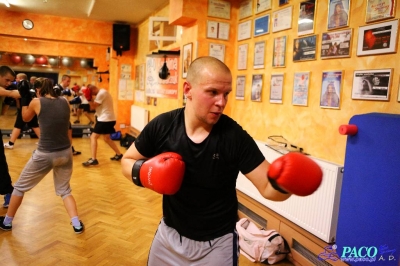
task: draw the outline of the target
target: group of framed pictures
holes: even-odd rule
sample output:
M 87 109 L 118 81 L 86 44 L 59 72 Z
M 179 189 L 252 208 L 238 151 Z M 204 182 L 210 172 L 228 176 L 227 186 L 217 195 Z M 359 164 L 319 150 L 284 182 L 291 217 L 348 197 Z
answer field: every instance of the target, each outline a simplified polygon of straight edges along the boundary
M 393 69 L 376 69 L 372 70 L 355 70 L 353 76 L 352 99 L 357 100 L 371 100 L 388 101 Z M 342 91 L 344 71 L 339 70 L 323 71 L 321 79 L 320 100 L 320 108 L 340 109 L 340 104 Z M 292 101 L 292 105 L 304 106 L 308 106 L 308 101 L 311 72 L 295 72 L 293 78 Z M 270 92 L 269 103 L 283 103 L 284 73 L 272 73 L 270 83 Z M 261 102 L 263 87 L 263 74 L 252 74 L 251 97 L 251 101 Z M 246 79 L 246 75 L 238 75 L 236 82 L 236 100 L 244 100 Z

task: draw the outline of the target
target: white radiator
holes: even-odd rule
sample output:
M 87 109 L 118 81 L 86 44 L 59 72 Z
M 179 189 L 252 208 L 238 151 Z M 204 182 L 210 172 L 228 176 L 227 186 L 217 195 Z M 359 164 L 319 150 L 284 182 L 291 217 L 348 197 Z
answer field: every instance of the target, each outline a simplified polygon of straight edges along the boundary
M 309 196 L 303 197 L 292 195 L 288 200 L 281 202 L 276 202 L 265 199 L 261 195 L 251 182 L 244 176 L 240 172 L 237 181 L 236 188 L 247 195 L 279 214 L 321 239 L 329 244 L 336 240 L 336 233 L 338 218 L 338 213 L 340 196 L 343 174 L 343 167 L 336 164 L 310 157 L 320 165 L 323 171 L 323 180 L 321 185 L 316 192 Z M 256 141 L 259 147 L 263 153 L 267 161 L 271 162 L 283 154 L 267 146 L 262 142 Z
M 130 126 L 139 131 L 140 133 L 149 121 L 149 111 L 141 107 L 134 105 L 131 106 L 131 111 Z

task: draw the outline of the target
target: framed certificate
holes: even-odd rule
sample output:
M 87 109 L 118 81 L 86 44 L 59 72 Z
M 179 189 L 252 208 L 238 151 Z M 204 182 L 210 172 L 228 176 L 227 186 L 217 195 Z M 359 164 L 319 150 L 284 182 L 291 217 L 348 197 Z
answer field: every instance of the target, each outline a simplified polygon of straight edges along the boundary
M 291 28 L 292 20 L 292 13 L 293 9 L 292 5 L 287 7 L 273 12 L 272 19 L 272 32 L 276 32 L 284 30 L 289 29 Z
M 265 34 L 269 33 L 269 25 L 270 15 L 268 14 L 266 15 L 261 17 L 255 18 L 254 35 L 254 37 L 260 36 Z
M 284 77 L 284 73 L 275 73 L 271 74 L 271 79 L 270 98 L 270 103 L 282 103 L 283 101 L 283 87 Z
M 245 0 L 240 3 L 239 12 L 239 20 L 243 19 L 244 18 L 248 17 L 252 15 L 252 10 L 253 0 Z
M 273 51 L 273 55 L 272 66 L 275 67 L 285 67 L 286 57 L 286 42 L 287 38 L 286 36 L 282 36 L 280 37 L 274 38 Z
M 251 20 L 249 20 L 238 24 L 238 41 L 245 40 L 245 39 L 249 39 L 251 36 Z
M 366 21 L 367 23 L 385 19 L 393 18 L 395 15 L 395 0 L 367 0 L 366 15 Z
M 187 71 L 192 61 L 192 56 L 193 52 L 192 51 L 193 44 L 191 43 L 189 43 L 183 46 L 183 56 L 182 61 L 183 65 L 182 70 L 182 77 L 185 78 L 186 78 L 187 74 Z
M 247 65 L 248 51 L 248 45 L 247 43 L 238 46 L 238 70 L 243 70 L 247 69 Z
M 229 33 L 230 27 L 229 23 L 220 22 L 214 21 L 207 21 L 207 38 L 219 39 L 224 40 L 228 40 L 229 38 Z
M 225 45 L 221 44 L 211 43 L 209 45 L 209 56 L 215 57 L 216 58 L 223 62 L 224 62 L 225 50 Z
M 261 69 L 265 67 L 265 47 L 266 43 L 265 41 L 255 42 L 254 53 L 253 68 L 256 69 Z
M 237 75 L 236 84 L 236 99 L 239 100 L 244 100 L 245 98 L 245 92 L 246 76 L 242 75 L 238 76 Z
M 230 12 L 231 6 L 230 2 L 221 0 L 208 0 L 208 16 L 213 17 L 215 17 L 225 19 L 230 19 Z
M 257 14 L 265 11 L 271 9 L 271 0 L 256 0 L 255 7 L 255 14 Z

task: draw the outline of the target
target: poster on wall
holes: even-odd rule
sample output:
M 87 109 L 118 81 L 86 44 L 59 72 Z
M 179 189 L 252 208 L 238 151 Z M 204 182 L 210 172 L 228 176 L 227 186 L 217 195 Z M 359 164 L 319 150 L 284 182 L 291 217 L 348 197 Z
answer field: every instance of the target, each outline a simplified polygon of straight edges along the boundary
M 316 58 L 316 39 L 317 41 L 316 35 L 312 35 L 314 36 L 309 36 L 295 39 L 294 41 L 293 48 L 293 62 L 309 60 L 315 60 Z
M 146 76 L 145 91 L 147 97 L 154 97 L 163 98 L 178 99 L 178 89 L 179 73 L 178 73 L 180 57 L 175 55 L 167 55 L 166 61 L 169 72 L 168 78 L 164 80 L 159 78 L 159 72 L 162 67 L 164 63 L 164 57 L 148 56 L 146 58 Z
M 322 33 L 321 54 L 321 59 L 336 58 L 350 57 L 352 32 L 352 29 L 347 29 L 345 30 Z
M 230 19 L 230 13 L 231 3 L 227 1 L 217 0 L 209 0 L 208 3 L 208 16 L 213 17 L 215 17 L 225 19 Z
M 328 22 L 328 30 L 330 30 L 348 26 L 349 20 L 349 14 L 350 0 L 329 0 Z
M 270 97 L 270 103 L 282 103 L 283 99 L 283 87 L 284 77 L 284 73 L 273 73 L 272 75 L 271 73 L 271 78 Z
M 252 82 L 251 99 L 252 101 L 256 101 L 261 102 L 261 98 L 263 85 L 263 75 L 261 74 L 256 74 L 252 76 Z
M 292 104 L 294 105 L 307 106 L 308 102 L 309 83 L 310 77 L 310 72 L 295 72 L 294 75 L 293 91 L 292 100 Z
M 298 24 L 298 35 L 303 35 L 310 34 L 314 33 L 314 24 L 315 16 L 316 4 L 316 0 L 306 0 L 308 1 L 301 2 L 300 5 Z
M 369 100 L 389 100 L 389 92 L 391 81 L 392 73 L 392 69 L 378 69 L 374 70 L 364 70 L 354 71 L 353 83 L 352 92 L 352 99 Z
M 367 23 L 380 20 L 391 18 L 393 18 L 395 13 L 395 0 L 367 0 L 366 17 L 366 21 Z
M 342 84 L 343 72 L 341 71 L 327 71 L 322 73 L 322 84 L 320 102 L 320 107 L 325 108 L 339 109 L 340 103 L 340 97 Z
M 237 76 L 236 95 L 236 99 L 239 100 L 244 100 L 245 98 L 245 89 L 246 77 L 243 75 L 239 75 L 241 76 Z

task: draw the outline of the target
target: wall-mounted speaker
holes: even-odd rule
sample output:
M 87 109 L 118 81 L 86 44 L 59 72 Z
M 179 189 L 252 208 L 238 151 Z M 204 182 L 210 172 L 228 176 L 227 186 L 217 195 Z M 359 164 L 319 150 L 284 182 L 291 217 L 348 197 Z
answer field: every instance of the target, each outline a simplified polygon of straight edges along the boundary
M 117 53 L 117 55 L 122 55 L 122 51 L 129 51 L 130 49 L 130 25 L 124 24 L 113 24 L 113 48 Z

